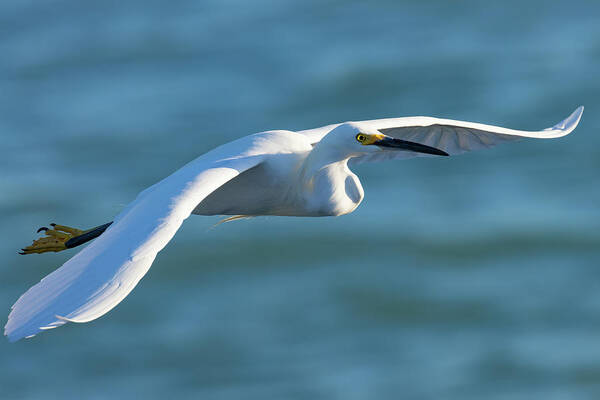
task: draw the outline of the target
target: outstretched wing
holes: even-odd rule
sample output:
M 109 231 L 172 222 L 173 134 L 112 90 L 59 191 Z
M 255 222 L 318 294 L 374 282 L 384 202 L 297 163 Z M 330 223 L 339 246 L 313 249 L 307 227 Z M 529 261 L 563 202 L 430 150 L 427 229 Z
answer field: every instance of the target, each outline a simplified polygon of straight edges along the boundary
M 100 237 L 69 260 L 64 265 L 47 276 L 21 296 L 13 306 L 4 332 L 10 341 L 32 336 L 43 330 L 55 328 L 68 322 L 85 322 L 93 320 L 108 312 L 127 296 L 149 269 L 158 252 L 166 246 L 183 222 L 202 199 L 238 174 L 260 163 L 265 157 L 260 148 L 260 136 L 252 135 L 222 146 L 198 158 L 162 181 L 144 191 L 115 218 L 114 222 Z
M 564 136 L 573 131 L 578 124 L 583 112 L 583 106 L 579 106 L 569 117 L 550 128 L 540 131 L 524 131 L 477 123 L 460 121 L 430 117 L 412 117 L 383 119 L 359 122 L 359 124 L 379 131 L 389 136 L 434 147 L 453 155 L 494 146 L 501 143 L 526 138 L 540 138 L 544 139 Z M 393 150 L 395 151 L 384 151 L 355 158 L 353 162 L 373 161 L 400 158 L 409 158 L 424 155 L 416 152 Z M 305 134 L 314 143 L 318 141 L 337 125 L 331 125 L 325 127 L 299 132 Z

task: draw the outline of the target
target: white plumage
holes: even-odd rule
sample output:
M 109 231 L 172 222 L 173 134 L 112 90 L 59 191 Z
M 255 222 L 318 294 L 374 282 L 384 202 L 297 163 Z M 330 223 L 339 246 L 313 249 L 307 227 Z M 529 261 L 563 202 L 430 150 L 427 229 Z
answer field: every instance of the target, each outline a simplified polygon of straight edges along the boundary
M 97 239 L 22 295 L 13 306 L 4 332 L 10 341 L 32 336 L 43 330 L 55 328 L 68 322 L 88 322 L 105 314 L 125 298 L 149 269 L 157 254 L 169 242 L 186 218 L 192 213 L 203 215 L 285 215 L 316 216 L 339 215 L 351 212 L 361 203 L 364 193 L 359 180 L 348 168 L 348 161 L 369 161 L 417 156 L 431 150 L 414 147 L 414 143 L 427 145 L 452 155 L 488 147 L 519 138 L 555 138 L 569 134 L 577 126 L 584 108 L 580 107 L 567 118 L 551 128 L 536 132 L 519 131 L 495 126 L 427 117 L 396 118 L 338 124 L 300 132 L 274 131 L 251 135 L 221 146 L 201 156 L 163 180 L 145 190 L 115 218 L 114 223 Z M 415 142 L 408 145 L 402 141 Z

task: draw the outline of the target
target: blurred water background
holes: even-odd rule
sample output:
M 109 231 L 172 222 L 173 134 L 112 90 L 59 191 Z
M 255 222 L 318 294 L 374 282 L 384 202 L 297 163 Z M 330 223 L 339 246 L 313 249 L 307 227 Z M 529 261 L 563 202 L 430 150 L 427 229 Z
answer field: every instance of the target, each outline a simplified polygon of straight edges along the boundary
M 554 125 L 580 104 L 587 106 L 580 127 L 569 137 L 552 141 L 525 141 L 448 160 L 420 159 L 357 166 L 366 192 L 365 201 L 353 214 L 337 218 L 259 218 L 211 227 L 219 218 L 191 217 L 132 294 L 107 316 L 86 325 L 70 325 L 15 344 L 0 339 L 0 399 L 128 398 L 221 399 L 573 399 L 600 397 L 600 142 L 598 109 L 600 105 L 600 3 L 596 1 L 423 2 L 265 1 L 96 2 L 3 0 L 0 4 L 0 306 L 3 326 L 11 306 L 21 293 L 73 255 L 75 251 L 23 257 L 15 253 L 35 237 L 35 228 L 53 222 L 85 228 L 107 222 L 142 190 L 207 150 L 243 135 L 270 129 L 304 129 L 340 121 L 415 115 L 431 115 L 535 130 Z

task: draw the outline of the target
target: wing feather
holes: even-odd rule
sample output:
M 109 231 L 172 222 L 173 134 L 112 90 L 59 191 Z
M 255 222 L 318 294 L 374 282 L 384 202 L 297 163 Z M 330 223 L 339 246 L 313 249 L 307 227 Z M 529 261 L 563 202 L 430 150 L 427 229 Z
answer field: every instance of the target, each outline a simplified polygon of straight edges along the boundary
M 396 138 L 415 142 L 438 148 L 452 155 L 456 155 L 469 151 L 492 147 L 501 143 L 526 138 L 536 138 L 545 139 L 561 137 L 571 133 L 580 121 L 584 109 L 581 105 L 568 117 L 552 127 L 539 131 L 524 131 L 477 123 L 430 117 L 413 117 L 382 119 L 358 122 L 358 124 Z M 405 151 L 387 150 L 380 153 L 373 153 L 352 159 L 352 162 L 377 161 L 390 159 L 409 158 L 419 156 L 427 156 L 420 153 Z M 327 133 L 340 124 L 335 124 L 313 129 L 298 132 L 305 135 L 313 144 L 320 141 Z
M 108 312 L 127 296 L 149 269 L 157 254 L 166 245 L 199 202 L 216 189 L 242 172 L 260 163 L 264 157 L 256 144 L 260 137 L 253 135 L 227 144 L 205 154 L 142 193 L 116 217 L 113 224 L 97 239 L 22 295 L 13 306 L 4 332 L 10 341 L 33 336 L 43 330 L 55 328 L 68 322 L 86 322 L 97 318 Z

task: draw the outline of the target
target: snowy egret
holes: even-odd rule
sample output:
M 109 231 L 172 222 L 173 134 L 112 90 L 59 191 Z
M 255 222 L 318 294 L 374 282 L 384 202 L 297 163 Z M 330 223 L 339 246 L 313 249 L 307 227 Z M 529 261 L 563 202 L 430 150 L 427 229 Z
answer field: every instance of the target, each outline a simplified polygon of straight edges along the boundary
M 228 220 L 249 216 L 273 215 L 278 216 L 337 216 L 352 212 L 361 203 L 364 193 L 359 179 L 348 167 L 356 162 L 414 157 L 421 155 L 447 156 L 484 148 L 520 138 L 557 138 L 573 132 L 581 117 L 584 107 L 579 107 L 565 120 L 550 128 L 536 132 L 521 131 L 483 124 L 428 117 L 394 118 L 336 124 L 314 129 L 295 132 L 280 130 L 253 134 L 223 145 L 201 156 L 166 178 L 143 191 L 110 223 L 85 231 L 60 225 L 39 229 L 47 234 L 24 249 L 22 254 L 64 250 L 91 240 L 97 239 L 22 295 L 13 306 L 4 333 L 11 342 L 71 322 L 89 322 L 105 314 L 125 298 L 147 272 L 157 254 L 170 241 L 185 219 L 191 215 L 231 215 Z

